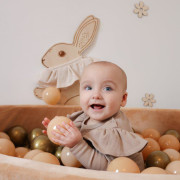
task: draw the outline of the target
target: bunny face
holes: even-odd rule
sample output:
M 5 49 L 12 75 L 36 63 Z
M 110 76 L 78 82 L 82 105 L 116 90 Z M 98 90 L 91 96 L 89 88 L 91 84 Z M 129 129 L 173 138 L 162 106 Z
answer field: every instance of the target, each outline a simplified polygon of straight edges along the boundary
M 46 53 L 43 57 L 42 60 L 42 64 L 46 67 L 54 67 L 59 65 L 64 64 L 67 62 L 76 58 L 80 55 L 76 46 L 73 46 L 73 44 L 60 43 L 51 47 Z
M 99 21 L 98 19 L 91 15 L 90 15 L 81 23 L 76 32 L 74 36 L 73 42 L 72 44 L 62 43 L 57 44 L 51 47 L 42 58 L 42 64 L 46 67 L 54 67 L 59 65 L 64 64 L 80 56 L 81 56 L 82 52 L 89 47 L 93 40 L 96 34 Z

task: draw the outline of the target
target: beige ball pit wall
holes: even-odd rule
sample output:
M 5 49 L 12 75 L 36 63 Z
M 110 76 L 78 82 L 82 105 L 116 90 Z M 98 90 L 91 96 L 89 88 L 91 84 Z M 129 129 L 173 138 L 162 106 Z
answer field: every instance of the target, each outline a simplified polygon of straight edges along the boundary
M 117 173 L 84 169 L 53 165 L 45 163 L 20 158 L 12 157 L 0 154 L 0 180 L 30 180 L 34 179 L 39 180 L 56 180 L 60 179 L 65 180 L 95 180 L 100 179 L 104 180 L 108 179 L 108 180 L 112 179 L 117 180 L 121 179 L 126 180 L 157 180 L 161 179 L 166 180 L 180 180 L 180 175 L 174 175 L 166 174 L 168 175 L 146 174 Z M 65 115 L 80 110 L 80 106 L 50 106 L 46 105 L 42 106 L 43 105 L 39 106 L 0 106 L 0 131 L 3 131 L 12 126 L 17 124 L 21 125 L 26 128 L 30 132 L 34 128 L 38 127 L 43 128 L 41 123 L 42 119 L 46 116 L 50 119 L 57 115 Z M 140 132 L 146 128 L 155 128 L 159 130 L 161 134 L 170 129 L 177 129 L 180 133 L 180 110 L 166 109 L 149 109 L 125 108 L 121 110 L 123 110 L 129 118 L 132 124 L 135 131 Z

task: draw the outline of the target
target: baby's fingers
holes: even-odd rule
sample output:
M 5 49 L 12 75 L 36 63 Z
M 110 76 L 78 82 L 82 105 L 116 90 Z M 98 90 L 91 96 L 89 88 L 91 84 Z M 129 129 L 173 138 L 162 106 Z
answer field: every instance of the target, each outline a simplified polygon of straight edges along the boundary
M 46 116 L 42 122 L 42 124 L 43 124 L 45 128 L 47 128 L 50 121 Z
M 72 131 L 74 127 L 71 126 L 71 124 L 69 124 L 62 122 L 64 123 L 62 123 L 64 127 L 65 127 L 68 132 L 72 132 Z
M 47 135 L 47 131 L 46 130 L 42 130 L 43 134 Z

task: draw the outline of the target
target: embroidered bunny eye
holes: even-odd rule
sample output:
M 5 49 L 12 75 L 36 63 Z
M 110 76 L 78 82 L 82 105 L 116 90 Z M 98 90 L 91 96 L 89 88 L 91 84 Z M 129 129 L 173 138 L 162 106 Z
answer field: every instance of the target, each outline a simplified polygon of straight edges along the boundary
M 61 57 L 63 57 L 67 54 L 63 51 L 59 51 L 59 56 Z

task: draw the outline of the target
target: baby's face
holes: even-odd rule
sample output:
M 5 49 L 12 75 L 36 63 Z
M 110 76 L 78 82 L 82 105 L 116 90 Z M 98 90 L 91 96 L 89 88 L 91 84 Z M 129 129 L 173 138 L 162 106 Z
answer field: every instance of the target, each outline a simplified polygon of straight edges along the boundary
M 91 65 L 90 67 L 86 68 L 86 69 L 82 76 L 80 83 L 80 104 L 83 110 L 86 114 L 90 116 L 91 119 L 98 121 L 102 121 L 112 116 L 118 112 L 121 106 L 123 106 L 126 104 L 126 100 L 127 96 L 126 92 L 124 89 L 124 81 L 122 81 L 122 74 L 119 68 L 115 67 L 111 65 L 110 66 L 106 65 Z

